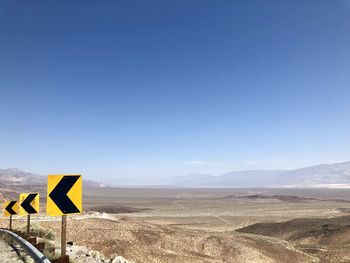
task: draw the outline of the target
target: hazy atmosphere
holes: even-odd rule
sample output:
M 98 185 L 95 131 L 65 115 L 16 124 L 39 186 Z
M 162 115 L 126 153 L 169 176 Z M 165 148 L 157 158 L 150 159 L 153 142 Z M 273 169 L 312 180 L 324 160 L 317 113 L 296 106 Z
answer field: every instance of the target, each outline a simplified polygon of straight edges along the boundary
M 350 34 L 350 3 L 345 1 L 293 1 L 174 1 L 138 1 L 38 2 L 2 1 L 0 5 L 0 122 L 1 168 L 16 167 L 39 174 L 70 172 L 84 174 L 86 178 L 113 182 L 142 184 L 154 180 L 192 173 L 201 173 L 217 175 L 236 170 L 275 169 L 292 169 L 322 163 L 330 163 L 350 160 L 349 88 Z

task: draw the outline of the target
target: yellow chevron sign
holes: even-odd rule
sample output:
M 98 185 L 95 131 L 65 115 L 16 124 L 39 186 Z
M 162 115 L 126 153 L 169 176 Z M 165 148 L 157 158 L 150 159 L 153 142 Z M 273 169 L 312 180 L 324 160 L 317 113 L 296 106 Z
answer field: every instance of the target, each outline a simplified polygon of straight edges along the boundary
M 20 195 L 19 204 L 20 202 L 19 209 L 19 213 L 21 216 L 31 214 L 35 214 L 39 213 L 39 193 L 21 193 Z
M 18 201 L 14 201 L 6 200 L 3 207 L 3 215 L 6 217 L 11 217 L 9 216 L 14 215 L 18 214 Z
M 47 214 L 51 216 L 58 216 L 72 214 L 78 214 L 82 213 L 82 175 L 48 175 L 47 196 Z

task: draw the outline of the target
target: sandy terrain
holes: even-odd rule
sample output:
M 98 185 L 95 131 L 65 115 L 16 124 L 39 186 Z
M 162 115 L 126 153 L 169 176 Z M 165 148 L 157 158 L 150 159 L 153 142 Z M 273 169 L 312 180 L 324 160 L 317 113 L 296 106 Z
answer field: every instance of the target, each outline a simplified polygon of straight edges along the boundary
M 213 190 L 197 189 L 99 189 L 89 192 L 84 198 L 85 214 L 78 216 L 70 216 L 68 222 L 68 240 L 79 246 L 85 246 L 90 250 L 99 251 L 107 259 L 116 255 L 123 256 L 130 262 L 260 262 L 349 262 L 350 254 L 345 248 L 350 244 L 345 236 L 340 236 L 339 232 L 347 230 L 346 220 L 338 219 L 350 212 L 350 199 L 343 190 L 325 190 L 257 189 L 243 190 L 221 189 Z M 44 228 L 51 229 L 59 241 L 60 222 L 58 218 L 48 218 L 44 216 L 35 216 L 32 221 Z M 26 223 L 18 218 L 14 224 L 16 228 L 23 227 Z M 300 220 L 296 228 L 303 232 L 296 233 L 291 220 Z M 313 224 L 305 224 L 310 220 L 315 220 Z M 323 239 L 325 233 L 330 236 Z M 325 224 L 332 225 L 325 228 Z M 3 220 L 1 225 L 6 224 Z M 249 227 L 254 227 L 252 231 Z
M 0 262 L 3 263 L 31 263 L 33 262 L 19 246 L 15 244 L 11 244 L 5 241 L 0 237 Z

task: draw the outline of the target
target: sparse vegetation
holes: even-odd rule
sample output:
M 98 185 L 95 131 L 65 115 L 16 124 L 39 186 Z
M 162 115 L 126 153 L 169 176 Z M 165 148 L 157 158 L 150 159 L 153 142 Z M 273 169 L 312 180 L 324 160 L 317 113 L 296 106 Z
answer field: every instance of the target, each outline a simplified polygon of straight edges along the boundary
M 56 259 L 57 257 L 54 252 L 52 252 L 51 248 L 54 248 L 54 246 L 51 242 L 45 241 L 45 250 L 43 252 L 44 255 L 50 260 Z
M 46 229 L 42 227 L 38 224 L 31 224 L 30 233 L 33 237 L 34 236 L 49 240 L 54 240 L 55 238 L 54 232 L 49 229 Z M 24 232 L 26 231 L 26 227 L 24 227 L 20 230 Z
M 297 263 L 302 262 L 336 263 L 345 262 L 350 256 L 347 247 L 350 243 L 349 211 L 350 207 L 348 190 L 312 189 L 247 189 L 114 189 L 107 189 L 98 189 L 85 199 L 85 209 L 92 212 L 95 208 L 108 209 L 109 213 L 90 212 L 77 216 L 70 216 L 67 222 L 67 241 L 72 241 L 75 246 L 85 246 L 88 252 L 79 253 L 78 261 L 84 256 L 88 261 L 94 259 L 91 255 L 85 257 L 91 251 L 97 251 L 108 259 L 115 255 L 122 256 L 130 262 L 144 262 L 145 257 L 155 261 L 172 263 L 179 262 L 187 263 L 220 262 L 234 263 L 261 262 Z M 51 239 L 60 235 L 61 225 L 59 221 L 32 221 L 32 233 L 45 238 L 48 242 L 47 248 L 54 243 Z M 25 225 L 23 221 L 13 220 L 14 228 L 25 230 Z M 52 250 L 48 249 L 44 253 L 50 259 L 54 259 L 56 255 L 50 254 Z M 252 231 L 236 231 L 249 226 Z M 1 221 L 0 225 L 7 226 L 9 222 Z M 137 209 L 138 213 L 129 213 Z M 120 207 L 129 208 L 121 211 Z

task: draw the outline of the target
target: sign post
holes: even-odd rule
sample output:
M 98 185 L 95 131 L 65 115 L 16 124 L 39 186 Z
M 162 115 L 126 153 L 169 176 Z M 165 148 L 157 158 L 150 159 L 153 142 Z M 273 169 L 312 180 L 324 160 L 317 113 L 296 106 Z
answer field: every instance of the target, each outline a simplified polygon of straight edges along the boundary
M 7 200 L 6 202 L 5 200 L 4 206 L 3 215 L 10 218 L 9 229 L 12 230 L 12 215 L 17 215 L 18 213 L 18 201 L 11 201 Z
M 67 217 L 66 215 L 62 215 L 62 219 L 61 232 L 61 256 L 62 258 L 66 257 L 66 227 Z
M 51 216 L 62 216 L 61 231 L 61 262 L 68 262 L 68 258 L 66 255 L 66 239 L 67 219 L 67 215 L 74 214 L 78 214 L 82 213 L 82 175 L 48 175 L 47 204 L 47 214 Z
M 28 214 L 27 217 L 27 223 L 26 236 L 29 237 L 30 233 L 30 214 Z
M 12 215 L 10 215 L 9 228 L 9 230 L 12 230 Z
M 31 214 L 35 214 L 39 213 L 39 193 L 21 193 L 20 195 L 20 199 L 19 214 L 22 216 L 27 215 L 27 223 L 26 234 L 29 238 L 30 232 L 30 228 Z

